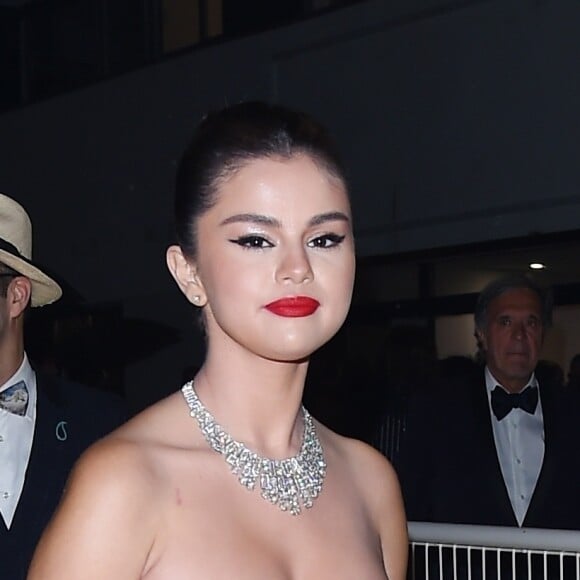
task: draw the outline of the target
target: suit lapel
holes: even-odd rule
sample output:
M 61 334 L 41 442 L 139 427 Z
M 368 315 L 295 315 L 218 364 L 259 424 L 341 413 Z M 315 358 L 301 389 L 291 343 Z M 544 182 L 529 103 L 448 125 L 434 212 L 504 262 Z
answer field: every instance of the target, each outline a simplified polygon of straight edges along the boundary
M 480 493 L 493 498 L 492 504 L 497 511 L 494 519 L 503 522 L 502 525 L 518 525 L 516 520 L 502 473 L 494 438 L 485 379 L 485 375 L 481 373 L 478 381 L 473 383 L 478 387 L 472 390 L 472 403 L 474 427 L 474 431 L 476 438 L 474 449 L 479 450 L 481 455 L 482 473 L 488 474 L 481 483 Z
M 10 531 L 6 533 L 9 543 L 5 547 L 13 546 L 17 553 L 14 560 L 9 563 L 15 570 L 14 574 L 9 573 L 10 579 L 25 570 L 43 530 L 51 517 L 62 492 L 65 477 L 69 467 L 66 463 L 66 454 L 62 453 L 62 442 L 55 437 L 55 427 L 58 423 L 61 412 L 57 398 L 50 397 L 43 387 L 41 378 L 37 375 L 37 415 L 32 446 L 24 486 Z M 4 564 L 0 564 L 1 570 Z
M 37 398 L 37 417 L 33 442 L 22 499 L 23 510 L 29 511 L 29 517 L 33 517 L 44 523 L 51 514 L 54 508 L 54 497 L 59 497 L 63 482 L 61 474 L 68 466 L 67 453 L 63 453 L 62 447 L 64 442 L 59 440 L 56 435 L 56 429 L 60 420 L 61 410 L 58 404 L 58 400 L 50 396 L 40 383 L 41 379 L 37 376 L 38 393 Z M 34 506 L 33 513 L 26 508 Z
M 544 435 L 544 457 L 541 470 L 530 503 L 523 525 L 529 525 L 528 522 L 533 522 L 539 518 L 542 519 L 541 510 L 541 506 L 550 505 L 550 499 L 547 495 L 553 481 L 555 473 L 555 448 L 558 444 L 557 435 L 557 419 L 556 404 L 557 406 L 556 394 L 552 386 L 543 382 L 539 384 L 540 399 L 542 407 Z

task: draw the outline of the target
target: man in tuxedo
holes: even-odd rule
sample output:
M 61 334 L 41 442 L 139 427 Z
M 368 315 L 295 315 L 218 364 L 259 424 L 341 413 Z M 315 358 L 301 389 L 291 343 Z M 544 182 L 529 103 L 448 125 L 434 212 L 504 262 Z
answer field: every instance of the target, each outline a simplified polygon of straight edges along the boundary
M 4 580 L 23 580 L 38 539 L 58 503 L 68 474 L 74 462 L 85 448 L 120 424 L 125 418 L 124 404 L 115 396 L 34 372 L 24 349 L 24 316 L 29 307 L 39 307 L 58 300 L 62 294 L 60 286 L 31 261 L 32 232 L 30 218 L 19 203 L 0 193 L 0 527 L 0 577 Z
M 494 280 L 479 295 L 475 311 L 475 334 L 482 363 L 423 392 L 411 404 L 398 469 L 409 520 L 499 526 L 580 529 L 578 502 L 576 445 L 570 425 L 577 423 L 566 408 L 562 386 L 553 383 L 553 375 L 544 375 L 536 368 L 546 330 L 551 323 L 552 295 L 524 276 L 516 275 Z

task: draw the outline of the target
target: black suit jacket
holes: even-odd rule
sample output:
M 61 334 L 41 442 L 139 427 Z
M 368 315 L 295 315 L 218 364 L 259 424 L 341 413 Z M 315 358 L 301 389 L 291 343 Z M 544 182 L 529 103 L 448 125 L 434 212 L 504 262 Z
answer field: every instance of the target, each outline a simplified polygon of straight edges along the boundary
M 496 450 L 487 398 L 483 368 L 477 368 L 472 375 L 466 375 L 457 380 L 434 386 L 431 392 L 421 394 L 411 403 L 398 466 L 399 475 L 409 520 L 420 521 L 507 526 L 518 526 L 504 481 Z M 551 383 L 537 372 L 544 422 L 545 446 L 543 465 L 523 525 L 527 527 L 566 529 L 580 529 L 580 510 L 578 506 L 578 466 L 574 423 L 578 423 L 576 409 L 572 413 L 561 388 Z
M 37 413 L 34 437 L 23 490 L 9 531 L 0 517 L 0 579 L 5 580 L 24 580 L 35 547 L 43 530 L 53 513 L 61 496 L 68 475 L 72 466 L 84 449 L 122 423 L 126 417 L 125 405 L 120 397 L 56 378 L 43 376 L 37 373 Z

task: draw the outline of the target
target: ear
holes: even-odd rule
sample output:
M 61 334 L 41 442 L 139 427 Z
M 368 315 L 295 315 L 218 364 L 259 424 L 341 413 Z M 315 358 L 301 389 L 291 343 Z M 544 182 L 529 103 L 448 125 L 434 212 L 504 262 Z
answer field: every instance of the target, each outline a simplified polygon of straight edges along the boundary
M 198 275 L 196 265 L 185 257 L 180 247 L 175 245 L 169 247 L 166 253 L 166 261 L 168 269 L 179 287 L 189 301 L 195 306 L 202 307 L 207 303 L 207 297 L 202 283 Z
M 477 329 L 474 331 L 474 335 L 478 343 L 478 346 L 485 351 L 487 351 L 487 342 L 485 333 L 481 329 Z
M 7 290 L 7 299 L 9 316 L 14 319 L 19 317 L 24 312 L 30 301 L 32 289 L 30 280 L 26 277 L 22 276 L 16 276 L 10 283 Z

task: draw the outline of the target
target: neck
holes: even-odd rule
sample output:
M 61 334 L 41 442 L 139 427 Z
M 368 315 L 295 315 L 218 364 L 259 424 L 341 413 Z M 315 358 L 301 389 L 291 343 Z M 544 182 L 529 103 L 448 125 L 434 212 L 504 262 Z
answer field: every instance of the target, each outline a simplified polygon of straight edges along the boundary
M 498 382 L 504 389 L 510 393 L 515 394 L 520 393 L 528 384 L 531 378 L 532 374 L 530 374 L 527 378 L 521 379 L 523 378 L 498 377 L 490 368 L 490 372 L 494 380 Z
M 195 380 L 195 388 L 201 401 L 215 419 L 234 439 L 242 441 L 255 451 L 270 457 L 281 457 L 293 455 L 300 448 L 303 432 L 303 421 L 300 409 L 308 362 L 292 363 L 269 361 L 250 356 L 227 357 L 228 365 L 223 364 L 224 356 L 215 357 L 208 353 L 207 359 Z
M 529 376 L 526 380 L 522 380 L 510 381 L 502 384 L 506 390 L 513 394 L 520 393 L 525 388 L 529 381 Z
M 10 325 L 4 329 L 4 331 L 0 337 L 0 385 L 3 384 L 11 378 L 18 369 L 22 363 L 24 356 L 23 337 L 21 325 Z

